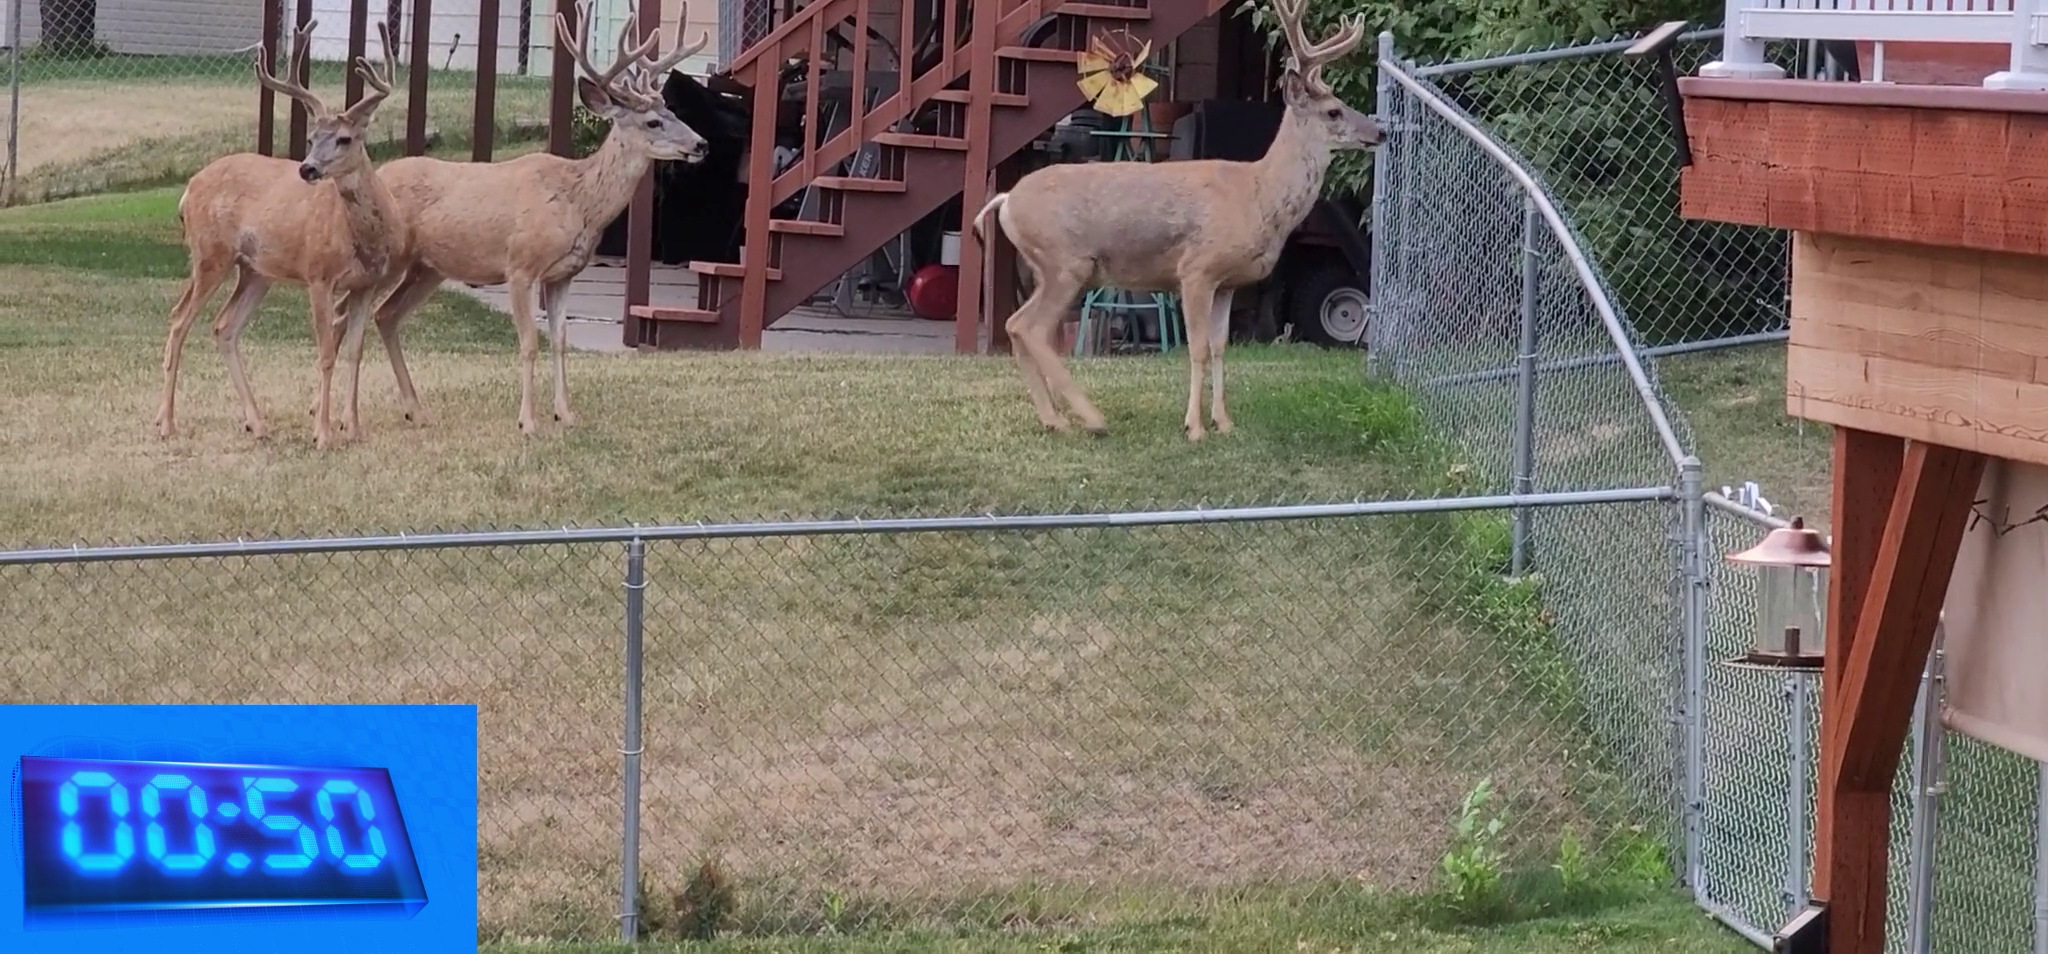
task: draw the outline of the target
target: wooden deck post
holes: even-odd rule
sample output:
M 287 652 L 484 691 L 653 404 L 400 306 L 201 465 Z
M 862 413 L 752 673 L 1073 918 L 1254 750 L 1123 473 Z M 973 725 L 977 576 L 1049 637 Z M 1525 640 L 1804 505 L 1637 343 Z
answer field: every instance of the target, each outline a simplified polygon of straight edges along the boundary
M 264 3 L 259 56 L 266 69 L 275 75 L 277 63 L 277 41 L 282 31 L 283 8 L 281 2 Z M 258 83 L 258 106 L 257 153 L 267 156 L 275 156 L 275 94 L 270 88 Z
M 496 64 L 499 40 L 500 0 L 478 0 L 478 21 L 475 92 L 472 125 L 472 161 L 489 162 L 493 154 L 495 126 L 495 99 L 497 79 Z
M 573 148 L 573 117 L 576 71 L 571 51 L 563 41 L 557 28 L 551 43 L 553 53 L 550 72 L 550 101 L 548 149 L 551 154 L 569 158 Z M 556 14 L 566 20 L 572 32 L 579 28 L 575 0 L 555 0 Z
M 309 122 L 309 115 L 304 105 L 294 98 L 290 106 L 289 139 L 287 146 L 287 156 L 296 161 L 305 159 Z M 312 18 L 312 0 L 297 0 L 294 23 L 294 33 L 305 26 Z M 303 86 L 309 82 L 310 66 L 310 61 L 303 68 L 292 72 L 292 79 Z
M 772 267 L 769 222 L 772 209 L 775 118 L 780 96 L 778 57 L 763 54 L 755 60 L 747 176 L 742 263 L 745 267 L 741 288 L 739 319 L 739 348 L 759 349 L 765 325 L 768 267 Z
M 351 106 L 362 98 L 365 83 L 363 77 L 352 65 L 366 54 L 367 42 L 369 0 L 351 0 L 348 19 L 347 59 L 344 64 L 345 87 L 344 96 L 344 106 Z
M 631 310 L 636 306 L 648 304 L 650 300 L 652 241 L 654 226 L 654 165 L 650 165 L 637 184 L 626 213 L 627 247 L 623 303 L 620 318 L 623 327 L 630 329 L 634 324 Z M 659 36 L 661 29 L 661 4 L 657 2 L 641 2 L 636 12 L 640 37 Z
M 1886 439 L 1853 431 L 1837 439 L 1836 499 L 1856 509 L 1836 513 L 1836 552 L 1847 559 L 1851 589 L 1864 589 L 1851 637 L 1842 645 L 1831 630 L 1824 686 L 1821 798 L 1814 895 L 1827 903 L 1829 954 L 1883 954 L 1885 929 L 1891 789 L 1909 727 L 1919 681 L 1986 459 L 1983 454 L 1917 441 L 1906 447 L 1886 514 L 1879 518 L 1874 490 L 1883 482 Z M 1847 618 L 1841 602 L 1849 596 L 1830 579 L 1830 621 Z M 1873 559 L 1867 555 L 1872 524 L 1881 527 Z M 1851 535 L 1859 549 L 1848 550 L 1840 533 L 1862 523 Z M 1857 472 L 1858 462 L 1876 468 L 1876 475 Z
M 406 132 L 406 156 L 424 155 L 427 143 L 427 103 L 431 62 L 431 40 L 432 0 L 414 0 L 408 56 L 409 60 Z
M 972 219 L 989 197 L 992 182 L 991 129 L 996 66 L 995 62 L 996 40 L 1001 12 L 999 3 L 986 1 L 973 4 L 970 34 L 965 136 L 967 147 L 962 196 L 954 344 L 956 353 L 971 354 L 979 351 L 979 328 L 984 319 L 984 304 L 982 296 L 984 251 L 982 240 L 975 236 Z

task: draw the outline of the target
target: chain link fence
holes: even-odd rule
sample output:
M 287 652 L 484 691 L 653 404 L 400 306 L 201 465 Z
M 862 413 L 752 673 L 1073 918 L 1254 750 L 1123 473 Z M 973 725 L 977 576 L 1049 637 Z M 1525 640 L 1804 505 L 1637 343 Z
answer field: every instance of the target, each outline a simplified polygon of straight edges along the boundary
M 1512 868 L 1543 868 L 1568 837 L 1613 864 L 1664 864 L 1665 827 L 1644 828 L 1645 797 L 1668 819 L 1677 749 L 1666 743 L 1676 660 L 1663 644 L 1674 608 L 1668 572 L 1629 581 L 1633 619 L 1550 616 L 1522 583 L 1502 583 L 1485 547 L 1507 524 L 1498 502 L 1479 499 L 1161 513 L 677 528 L 7 554 L 0 561 L 14 662 L 0 677 L 0 699 L 40 703 L 475 703 L 479 714 L 481 936 L 595 938 L 616 934 L 622 882 L 644 887 L 628 911 L 643 937 L 684 936 L 703 909 L 675 900 L 708 864 L 721 873 L 725 932 L 756 935 L 959 925 L 1063 924 L 1114 911 L 1171 916 L 1233 891 L 1311 899 L 1349 884 L 1405 891 L 1432 885 L 1462 798 L 1487 778 L 1509 823 L 1498 845 Z M 1537 499 L 1584 523 L 1663 526 L 1673 511 L 1668 487 Z M 1564 551 L 1571 522 L 1544 522 L 1537 544 Z M 1601 744 L 1605 736 L 1651 741 L 1635 750 Z
M 1674 135 L 1663 108 L 1660 79 L 1653 60 L 1622 57 L 1631 39 L 1413 67 L 1412 75 L 1461 109 L 1533 172 L 1566 215 L 1618 307 L 1630 317 L 1648 355 L 1755 341 L 1785 332 L 1789 255 L 1784 234 L 1778 230 L 1685 220 L 1678 215 L 1678 168 Z M 1677 72 L 1685 76 L 1715 55 L 1719 30 L 1685 34 L 1672 49 Z M 1792 66 L 1802 59 L 1798 44 L 1774 44 L 1772 54 Z
M 304 18 L 316 21 L 308 87 L 329 104 L 343 103 L 351 14 L 350 0 L 155 0 L 143 4 L 103 0 L 0 0 L 0 70 L 8 86 L 0 99 L 8 145 L 0 175 L 0 202 L 25 203 L 182 182 L 216 157 L 256 149 L 260 100 L 252 66 L 262 41 L 267 3 L 279 25 L 277 73 L 286 74 L 293 28 Z M 499 157 L 540 148 L 545 144 L 555 0 L 502 0 L 496 21 L 495 66 L 488 83 L 479 84 L 479 41 L 483 26 L 475 10 L 432 8 L 423 39 L 429 74 L 426 101 L 427 146 L 436 154 L 468 159 L 476 134 L 477 97 L 488 94 L 485 122 Z M 388 18 L 395 28 L 399 90 L 373 118 L 373 157 L 401 155 L 406 136 L 408 86 L 416 36 L 412 0 L 355 0 L 365 5 L 365 55 L 383 60 L 375 24 Z M 291 100 L 279 96 L 273 107 L 278 155 L 291 151 Z M 610 47 L 609 36 L 592 38 L 600 54 Z
M 1677 167 L 1652 65 L 1622 58 L 1625 41 L 1427 66 L 1406 63 L 1382 46 L 1378 113 L 1389 133 L 1375 163 L 1373 312 L 1368 367 L 1409 389 L 1432 428 L 1464 451 L 1484 486 L 1508 493 L 1668 479 L 1693 440 L 1657 385 L 1656 356 L 1782 338 L 1787 260 L 1781 234 L 1770 230 L 1681 221 L 1677 213 Z M 1703 907 L 1760 945 L 1810 899 L 1821 702 L 1819 676 L 1750 671 L 1719 664 L 1749 648 L 1756 625 L 1755 579 L 1720 556 L 1750 546 L 1775 518 L 1704 493 L 1697 537 L 1698 632 L 1685 668 L 1691 684 L 1641 693 L 1681 723 L 1676 735 L 1650 736 L 1641 717 L 1599 728 L 1601 743 L 1654 763 L 1666 744 L 1679 756 L 1676 775 L 1645 774 L 1640 814 L 1690 829 L 1686 876 Z M 1941 729 L 1938 669 L 1930 672 L 1894 793 L 1888 945 L 1891 951 L 2048 951 L 2048 860 L 2039 843 L 2045 774 L 2034 761 Z M 1552 539 L 1516 546 L 1515 568 L 1539 576 L 1549 612 L 1588 621 L 1616 613 L 1645 582 L 1641 549 L 1617 542 L 1657 532 L 1649 526 L 1571 526 L 1575 511 L 1536 514 L 1512 528 Z M 1714 31 L 1683 37 L 1674 54 L 1681 72 L 1712 55 Z M 1771 55 L 1796 73 L 1823 59 L 1796 44 L 1774 44 Z M 1659 814 L 1654 792 L 1688 792 Z M 1693 530 L 1677 528 L 1680 552 Z

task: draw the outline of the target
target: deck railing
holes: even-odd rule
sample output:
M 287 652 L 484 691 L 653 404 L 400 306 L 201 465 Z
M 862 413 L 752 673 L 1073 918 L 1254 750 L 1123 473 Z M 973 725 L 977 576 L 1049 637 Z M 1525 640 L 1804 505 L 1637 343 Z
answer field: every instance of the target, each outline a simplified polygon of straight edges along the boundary
M 1764 43 L 1773 39 L 1869 42 L 1877 44 L 1879 58 L 1886 42 L 1915 42 L 2001 44 L 2011 47 L 2010 67 L 1984 78 L 1983 86 L 2003 89 L 2048 90 L 2048 0 L 1726 0 L 1722 57 L 1700 68 L 1700 76 L 1773 80 L 1787 74 L 1765 57 Z

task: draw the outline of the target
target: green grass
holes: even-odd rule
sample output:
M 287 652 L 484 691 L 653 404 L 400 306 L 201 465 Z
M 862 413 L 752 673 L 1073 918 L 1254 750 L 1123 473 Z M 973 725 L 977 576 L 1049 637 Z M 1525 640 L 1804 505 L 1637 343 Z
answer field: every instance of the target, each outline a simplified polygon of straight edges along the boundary
M 739 939 L 704 942 L 619 944 L 503 943 L 482 946 L 484 954 L 860 954 L 883 951 L 910 954 L 1146 954 L 1195 950 L 1255 954 L 1277 951 L 1382 952 L 1405 954 L 1568 954 L 1655 950 L 1676 954 L 1739 954 L 1754 948 L 1712 923 L 1684 898 L 1641 892 L 1571 900 L 1508 924 L 1479 927 L 1446 924 L 1422 902 L 1352 889 L 1305 897 L 1254 895 L 1224 899 L 1166 916 L 1143 918 L 1107 914 L 1083 924 L 1031 923 L 1017 919 L 937 931 L 859 931 L 842 935 Z
M 1660 359 L 1656 366 L 1666 393 L 1690 423 L 1709 487 L 1738 486 L 1745 480 L 1756 480 L 1782 517 L 1801 513 L 1810 525 L 1826 527 L 1829 520 L 1831 431 L 1829 425 L 1801 420 L 1786 413 L 1783 345 L 1769 344 Z

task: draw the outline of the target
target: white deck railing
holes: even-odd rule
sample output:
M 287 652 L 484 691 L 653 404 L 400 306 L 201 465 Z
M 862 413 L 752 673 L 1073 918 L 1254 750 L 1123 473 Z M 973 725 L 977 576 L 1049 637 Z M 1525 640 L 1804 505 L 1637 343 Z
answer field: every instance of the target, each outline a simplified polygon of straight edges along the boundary
M 1701 76 L 1748 78 L 1782 78 L 1786 73 L 1765 59 L 1764 42 L 1775 39 L 1886 42 L 1946 42 L 2008 45 L 2012 51 L 2010 68 L 1985 78 L 1984 85 L 1992 88 L 2048 90 L 2048 0 L 1725 0 L 1726 29 L 1721 59 L 1700 68 Z

